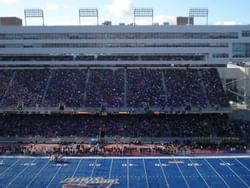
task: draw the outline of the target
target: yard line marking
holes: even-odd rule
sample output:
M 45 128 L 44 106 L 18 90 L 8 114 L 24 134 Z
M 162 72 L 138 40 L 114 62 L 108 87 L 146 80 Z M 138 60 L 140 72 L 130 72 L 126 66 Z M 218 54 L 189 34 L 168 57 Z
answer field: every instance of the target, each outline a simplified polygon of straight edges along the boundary
M 188 188 L 190 188 L 189 184 L 188 184 L 186 179 L 183 174 L 178 164 L 179 163 L 175 163 L 178 169 L 182 176 L 182 177 L 184 180 Z M 175 157 L 174 160 L 176 161 Z
M 79 167 L 82 160 L 83 159 L 80 159 L 77 165 L 77 166 L 74 171 L 73 175 L 70 177 L 74 177 Z
M 129 162 L 127 158 L 127 188 L 129 188 Z
M 170 187 L 166 177 L 165 173 L 163 169 L 162 164 L 159 158 L 158 161 L 160 165 L 161 170 L 163 174 L 165 181 L 166 184 L 168 188 Z
M 30 187 L 30 186 L 38 176 L 44 168 L 48 165 L 50 161 L 48 159 L 48 161 L 39 171 L 32 179 L 26 187 L 26 188 Z
M 8 187 L 21 175 L 29 166 L 30 165 L 27 166 L 20 172 L 15 176 L 15 178 L 10 181 L 6 187 Z M 35 160 L 32 160 L 33 163 L 36 159 L 33 159 Z
M 9 167 L 6 169 L 1 173 L 0 172 L 0 176 L 1 176 L 11 168 L 19 161 L 22 159 L 19 159 L 14 162 L 16 163 L 14 163 Z
M 109 180 L 111 178 L 111 174 L 113 163 L 113 158 L 112 158 L 110 166 L 109 175 Z
M 52 182 L 55 178 L 56 176 L 59 172 L 62 167 L 62 164 L 57 170 L 56 172 L 46 187 L 47 188 L 49 187 Z
M 204 159 L 210 167 L 211 169 L 212 167 L 212 169 L 219 177 L 228 188 L 230 188 L 230 187 L 224 179 L 217 171 L 207 160 L 208 159 Z
M 147 188 L 149 188 L 148 178 L 145 165 L 145 160 L 143 158 L 143 163 L 145 175 L 147 186 Z
M 194 169 L 195 167 L 195 169 L 198 173 L 204 182 L 207 186 L 208 187 L 210 187 L 202 175 L 199 171 L 197 167 L 195 166 L 197 165 L 193 165 Z M 189 161 L 193 164 L 193 162 L 190 158 Z
M 93 168 L 91 174 L 91 178 L 93 176 L 96 165 L 97 159 L 96 159 L 94 163 Z
M 228 165 L 226 165 L 229 169 L 231 171 L 238 177 L 245 186 L 249 188 L 250 187 L 238 174 Z M 225 163 L 221 158 L 220 160 L 224 163 Z
M 240 162 L 240 165 L 244 167 L 247 171 L 250 171 L 250 169 L 248 168 L 241 162 L 236 158 L 233 160 L 236 160 L 239 164 Z

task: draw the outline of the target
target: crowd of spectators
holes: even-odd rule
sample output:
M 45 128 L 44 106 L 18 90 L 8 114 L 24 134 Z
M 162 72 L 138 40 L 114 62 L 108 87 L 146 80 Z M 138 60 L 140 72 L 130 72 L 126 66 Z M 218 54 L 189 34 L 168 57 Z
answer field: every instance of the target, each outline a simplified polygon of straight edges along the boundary
M 71 68 L 63 69 L 24 69 L 0 70 L 0 87 L 1 107 L 13 107 L 20 105 L 27 107 L 57 107 L 62 104 L 67 107 L 111 107 L 115 108 L 120 107 L 138 108 L 138 107 L 147 109 L 154 108 L 179 108 L 194 107 L 199 108 L 214 107 L 216 108 L 229 106 L 227 97 L 224 90 L 218 73 L 216 69 L 178 69 L 174 68 L 168 69 L 138 68 L 96 68 L 92 67 L 84 69 Z
M 0 118 L 0 136 L 6 137 L 15 136 L 21 137 L 26 136 L 30 136 L 34 137 L 36 136 L 49 137 L 68 136 L 91 137 L 95 137 L 99 135 L 101 129 L 104 129 L 107 136 L 140 137 L 162 137 L 169 136 L 168 126 L 165 122 L 165 118 L 160 118 L 149 116 L 121 116 L 117 115 L 103 116 L 89 116 L 67 115 L 2 115 Z
M 51 144 L 29 143 L 12 143 L 0 144 L 0 154 L 9 155 L 14 154 L 38 156 L 48 156 L 54 157 L 59 155 L 62 160 L 62 156 L 73 156 L 100 155 L 105 156 L 120 155 L 124 156 L 153 155 L 192 155 L 209 154 L 238 153 L 246 153 L 248 148 L 246 144 L 242 143 L 223 143 L 219 144 L 209 143 L 196 143 L 182 144 L 174 142 L 160 143 L 143 144 L 143 143 L 138 144 L 130 143 L 98 143 L 94 144 L 82 143 L 63 143 Z M 64 162 L 63 160 L 58 162 Z
M 0 83 L 1 81 L 0 88 L 0 99 L 2 99 L 3 98 L 8 87 L 11 79 L 13 75 L 13 71 L 11 70 L 2 69 L 1 71 L 0 69 Z
M 200 69 L 201 73 L 206 92 L 209 102 L 210 105 L 215 107 L 219 107 L 220 106 L 225 107 L 229 106 L 228 100 L 225 92 L 223 88 L 222 83 L 220 79 L 218 71 L 215 69 Z
M 195 69 L 186 69 L 188 70 L 180 69 L 167 69 L 164 71 L 165 79 L 165 83 L 167 92 L 167 106 L 172 107 L 180 107 L 184 106 L 184 107 L 188 106 L 199 107 L 205 107 L 207 104 L 206 95 L 202 87 L 202 81 L 199 74 L 199 70 Z
M 13 74 L 13 79 L 10 84 L 8 88 L 6 88 L 6 92 L 5 96 L 3 96 L 1 104 L 2 107 L 9 106 L 17 106 L 18 104 L 27 106 L 29 107 L 33 107 L 41 103 L 46 87 L 50 71 L 46 69 L 29 69 L 25 70 L 16 70 Z
M 250 142 L 250 121 L 244 120 L 234 120 L 230 122 L 230 127 L 237 127 L 239 128 L 241 133 L 244 137 L 244 139 L 246 139 L 249 144 Z
M 84 69 L 62 69 L 58 70 L 54 70 L 52 73 L 51 77 L 45 96 L 42 106 L 50 106 L 54 107 L 59 105 L 63 105 L 71 107 L 79 107 L 83 105 L 84 101 L 85 86 L 86 78 L 86 70 Z
M 124 81 L 125 83 L 124 74 L 125 74 L 124 69 L 116 69 L 118 70 L 110 69 L 92 69 L 94 70 L 90 70 L 90 73 L 88 81 L 87 89 L 86 106 L 95 107 L 105 106 L 112 107 L 120 107 L 124 106 Z
M 164 154 L 179 155 L 179 154 L 183 155 L 191 154 L 191 147 L 187 145 L 182 145 L 173 143 L 157 144 L 136 144 L 130 143 L 126 144 L 122 143 L 100 144 L 101 143 L 93 144 L 88 144 L 80 143 L 82 144 L 72 143 L 46 144 L 36 144 L 30 143 L 28 144 L 8 144 L 0 145 L 0 154 L 15 154 L 39 156 L 47 155 L 54 156 L 71 156 L 94 155 L 127 155 L 159 155 Z
M 72 136 L 85 137 L 99 137 L 102 129 L 103 134 L 108 137 L 114 137 L 118 136 L 135 138 L 148 137 L 158 138 L 163 137 L 206 137 L 210 138 L 219 137 L 235 137 L 239 138 L 243 133 L 238 126 L 228 123 L 228 119 L 227 115 L 215 114 L 210 114 L 164 115 L 109 115 L 105 116 L 93 115 L 25 115 L 21 114 L 17 115 L 0 115 L 0 136 L 5 137 L 34 137 L 38 136 L 55 138 L 54 137 Z
M 229 123 L 227 115 L 220 114 L 214 115 L 216 114 L 205 114 L 201 115 L 188 115 L 183 118 L 184 117 L 178 118 L 177 117 L 173 115 L 168 117 L 168 119 L 172 136 L 177 137 L 212 137 L 210 138 L 219 137 L 239 137 L 242 135 L 240 131 L 239 127 L 233 125 Z
M 162 74 L 161 70 L 155 69 L 128 69 L 127 72 L 127 102 L 129 107 L 158 107 L 164 104 L 165 98 L 163 87 L 162 78 Z

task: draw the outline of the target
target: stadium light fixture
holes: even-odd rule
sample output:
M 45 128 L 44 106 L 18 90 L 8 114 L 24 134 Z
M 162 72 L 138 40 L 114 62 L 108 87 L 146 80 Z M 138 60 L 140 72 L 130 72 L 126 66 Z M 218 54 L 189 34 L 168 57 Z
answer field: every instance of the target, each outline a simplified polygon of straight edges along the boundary
M 42 18 L 43 25 L 44 27 L 44 13 L 42 9 L 25 9 L 24 11 L 25 23 L 26 27 L 27 25 L 27 18 Z
M 97 25 L 99 25 L 99 18 L 98 9 L 94 8 L 80 8 L 79 11 L 79 25 L 81 25 L 81 18 L 86 17 L 96 17 L 97 21 Z
M 193 18 L 196 17 L 202 17 L 206 18 L 206 23 L 208 26 L 208 8 L 190 8 L 189 11 L 189 17 L 188 22 L 190 22 L 190 18 L 193 17 Z
M 152 21 L 152 26 L 153 24 L 153 17 L 154 13 L 153 12 L 153 8 L 135 8 L 134 11 L 134 26 L 135 24 L 135 18 L 138 17 L 151 17 Z

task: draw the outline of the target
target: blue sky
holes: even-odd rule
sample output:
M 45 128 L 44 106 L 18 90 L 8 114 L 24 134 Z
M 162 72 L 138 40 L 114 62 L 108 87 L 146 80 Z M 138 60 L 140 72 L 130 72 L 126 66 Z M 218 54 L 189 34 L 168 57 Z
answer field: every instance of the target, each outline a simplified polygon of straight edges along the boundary
M 250 24 L 250 0 L 0 0 L 0 16 L 15 16 L 23 18 L 23 12 L 25 8 L 40 8 L 44 10 L 45 18 L 45 25 L 76 25 L 79 23 L 78 18 L 78 12 L 79 8 L 90 7 L 98 7 L 100 23 L 104 22 L 106 20 L 111 20 L 115 25 L 121 22 L 128 23 L 133 23 L 133 9 L 139 7 L 152 7 L 154 10 L 154 22 L 162 23 L 165 22 L 169 22 L 174 25 L 176 16 L 187 16 L 189 8 L 194 7 L 207 7 L 209 10 L 209 24 L 223 24 L 227 25 L 238 24 Z M 146 24 L 151 22 L 150 18 L 141 18 L 136 20 L 138 24 Z M 41 23 L 40 19 L 29 19 L 27 24 L 32 25 L 42 24 Z M 91 18 L 87 19 L 81 19 L 82 23 L 90 24 L 94 24 L 95 20 Z M 205 20 L 201 18 L 198 18 L 194 20 L 196 24 L 205 24 Z

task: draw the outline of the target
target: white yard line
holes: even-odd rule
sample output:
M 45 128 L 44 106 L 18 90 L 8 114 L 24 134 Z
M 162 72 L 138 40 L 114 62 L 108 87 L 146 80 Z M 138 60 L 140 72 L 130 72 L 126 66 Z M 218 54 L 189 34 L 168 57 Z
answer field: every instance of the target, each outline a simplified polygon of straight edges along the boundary
M 39 171 L 32 179 L 26 187 L 26 188 L 30 187 L 30 186 L 38 176 L 42 171 L 49 163 L 50 162 L 48 159 L 48 161 Z
M 111 178 L 111 174 L 113 166 L 113 159 L 111 159 L 110 170 L 109 169 L 109 174 L 108 178 L 110 179 Z
M 250 169 L 248 168 L 241 162 L 236 158 L 234 159 L 243 167 L 248 171 L 250 172 Z
M 56 172 L 46 187 L 47 188 L 49 187 L 52 182 L 55 178 L 56 176 L 59 172 L 62 167 L 62 164 L 57 170 Z
M 197 167 L 194 165 L 195 170 L 196 170 L 204 182 L 207 186 L 209 188 L 210 187 L 202 175 L 199 171 Z M 193 162 L 190 158 L 189 160 L 193 165 Z
M 74 171 L 72 176 L 70 177 L 74 177 L 79 167 L 82 160 L 83 159 L 80 159 L 77 165 L 77 166 Z
M 235 174 L 245 186 L 249 188 L 250 186 L 237 174 L 229 165 L 225 165 L 229 168 L 229 170 Z M 221 158 L 220 161 L 223 161 L 221 162 L 225 163 Z
M 11 166 L 6 169 L 1 173 L 0 172 L 0 176 L 1 176 L 11 168 L 19 161 L 22 159 L 19 159 L 15 161 Z
M 31 166 L 26 166 L 23 170 L 16 175 L 15 178 L 14 177 L 10 183 L 9 181 L 9 183 L 6 187 L 6 188 L 10 186 L 11 186 L 11 185 L 23 172 L 29 167 Z M 32 160 L 33 163 L 36 159 L 33 159 L 35 160 Z
M 217 171 L 207 160 L 208 159 L 204 159 L 210 167 L 218 176 L 228 188 L 230 188 L 230 187 L 227 183 L 223 178 Z
M 177 162 L 176 165 L 178 169 L 182 176 L 182 177 L 184 180 L 188 188 L 190 188 L 189 184 L 188 183 L 181 170 Z M 175 157 L 174 160 L 176 161 Z
M 93 177 L 94 171 L 96 166 L 97 158 L 94 163 L 93 170 L 92 168 L 91 176 L 89 177 Z
M 148 178 L 145 165 L 145 160 L 143 158 L 143 163 L 145 175 L 146 182 L 147 184 L 147 188 L 149 188 Z
M 166 177 L 165 173 L 163 169 L 162 164 L 159 158 L 158 160 L 159 164 L 164 177 L 165 182 L 168 188 L 170 187 Z

